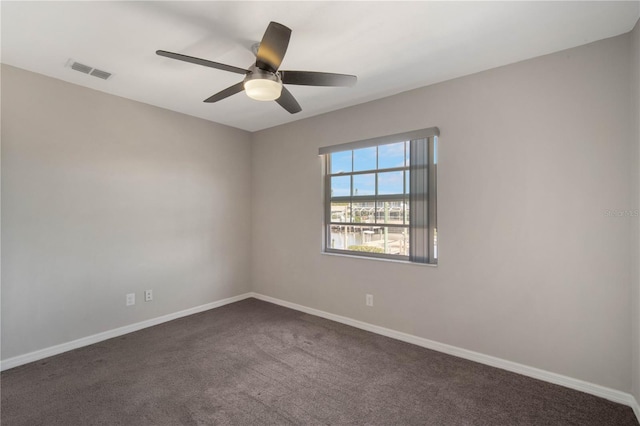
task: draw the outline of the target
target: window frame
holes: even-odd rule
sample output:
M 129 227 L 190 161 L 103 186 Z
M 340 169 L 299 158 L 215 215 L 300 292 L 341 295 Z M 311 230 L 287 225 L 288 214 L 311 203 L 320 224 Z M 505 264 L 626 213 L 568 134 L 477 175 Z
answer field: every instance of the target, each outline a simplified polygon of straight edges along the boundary
M 440 130 L 436 127 L 320 148 L 319 153 L 323 160 L 323 226 L 322 253 L 401 261 L 420 264 L 437 265 L 438 260 L 437 249 L 437 144 Z M 409 251 L 408 255 L 369 252 L 331 248 L 331 226 L 363 226 L 351 218 L 348 222 L 332 220 L 332 201 L 349 203 L 360 202 L 373 202 L 374 222 L 367 226 L 405 229 L 409 239 Z M 406 159 L 406 148 L 410 149 L 409 163 L 401 167 L 379 168 L 379 152 L 376 148 L 376 169 L 360 170 L 354 171 L 354 150 L 365 148 L 377 147 L 394 143 L 404 143 Z M 409 205 L 409 224 L 377 223 L 378 207 L 376 203 L 381 201 L 400 202 L 404 204 L 403 211 Z M 378 175 L 381 173 L 403 171 L 403 194 L 378 195 Z M 373 195 L 353 195 L 353 176 L 375 173 L 375 185 Z M 346 151 L 352 151 L 351 158 L 352 166 L 350 172 L 331 173 L 331 154 Z M 350 195 L 331 196 L 332 189 L 331 178 L 341 176 L 350 176 Z M 407 171 L 410 175 L 410 191 L 407 187 Z M 407 214 L 403 212 L 403 216 L 406 222 Z

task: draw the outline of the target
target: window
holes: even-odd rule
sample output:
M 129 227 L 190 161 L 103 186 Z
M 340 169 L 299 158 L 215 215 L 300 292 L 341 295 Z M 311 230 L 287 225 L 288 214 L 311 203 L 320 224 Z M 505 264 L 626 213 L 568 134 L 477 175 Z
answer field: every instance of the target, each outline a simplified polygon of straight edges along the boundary
M 402 260 L 437 265 L 436 184 L 438 128 L 430 128 L 408 133 L 320 148 L 320 154 L 324 159 L 324 252 Z

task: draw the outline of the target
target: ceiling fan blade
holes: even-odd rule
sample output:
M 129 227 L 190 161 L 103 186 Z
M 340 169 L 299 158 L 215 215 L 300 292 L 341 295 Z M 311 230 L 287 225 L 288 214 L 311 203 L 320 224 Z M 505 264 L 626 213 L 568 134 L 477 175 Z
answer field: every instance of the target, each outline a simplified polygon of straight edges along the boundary
M 191 63 L 213 68 L 245 75 L 249 72 L 244 69 L 203 59 L 180 54 L 166 51 L 162 50 L 157 50 L 156 53 L 157 55 L 162 56 L 169 58 Z
M 281 96 L 275 101 L 291 114 L 294 114 L 302 110 L 300 106 L 296 100 L 290 92 L 284 87 L 282 87 Z
M 256 57 L 256 66 L 261 69 L 274 72 L 279 68 L 287 49 L 291 34 L 291 29 L 277 22 L 270 22 L 259 45 Z
M 280 71 L 282 82 L 286 84 L 316 86 L 328 86 L 349 87 L 354 85 L 357 81 L 357 77 L 353 75 L 338 74 L 321 72 L 299 71 Z
M 204 100 L 204 102 L 209 103 L 213 103 L 221 100 L 240 92 L 244 91 L 244 82 L 242 81 L 221 91 Z

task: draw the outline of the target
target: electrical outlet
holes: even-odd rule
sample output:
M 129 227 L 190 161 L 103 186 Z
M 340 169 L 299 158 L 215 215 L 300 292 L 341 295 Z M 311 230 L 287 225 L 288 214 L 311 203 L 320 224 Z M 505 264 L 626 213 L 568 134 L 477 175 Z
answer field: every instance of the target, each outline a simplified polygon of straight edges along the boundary
M 135 305 L 135 293 L 130 293 L 126 295 L 126 306 L 130 306 Z
M 145 290 L 144 295 L 145 298 L 145 302 L 148 302 L 153 300 L 153 297 L 152 290 Z
M 366 306 L 372 307 L 373 305 L 373 295 L 369 294 L 366 294 Z

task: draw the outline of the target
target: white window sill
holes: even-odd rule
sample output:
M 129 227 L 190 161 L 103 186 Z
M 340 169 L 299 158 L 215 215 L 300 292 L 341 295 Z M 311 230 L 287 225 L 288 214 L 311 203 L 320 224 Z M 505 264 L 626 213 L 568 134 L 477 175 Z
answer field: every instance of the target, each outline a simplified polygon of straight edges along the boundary
M 334 253 L 321 251 L 321 255 L 330 256 L 349 258 L 361 260 L 386 262 L 425 267 L 437 267 L 437 264 L 432 264 L 412 262 L 408 261 L 393 259 L 389 259 L 376 257 L 351 255 L 339 253 Z

